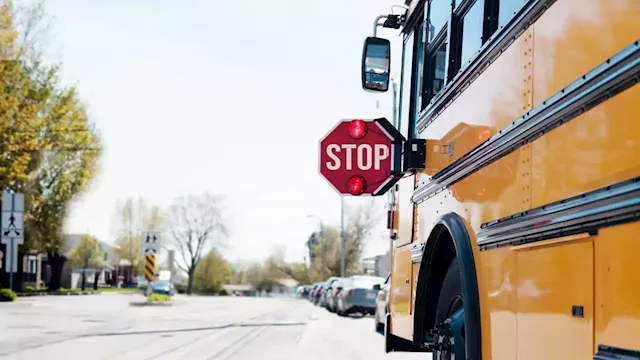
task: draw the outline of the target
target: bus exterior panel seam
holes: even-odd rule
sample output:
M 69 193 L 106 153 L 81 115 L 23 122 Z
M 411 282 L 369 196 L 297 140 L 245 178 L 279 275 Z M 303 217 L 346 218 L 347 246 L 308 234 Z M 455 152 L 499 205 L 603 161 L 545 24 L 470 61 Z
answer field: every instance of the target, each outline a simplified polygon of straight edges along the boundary
M 478 235 L 478 244 L 481 251 L 507 246 L 515 246 L 583 233 L 595 233 L 602 228 L 636 221 L 640 220 L 640 176 L 626 181 L 615 184 L 563 200 L 488 223 L 482 225 Z
M 593 359 L 596 360 L 640 360 L 640 351 L 623 349 L 605 345 L 598 345 L 598 352 L 594 355 Z
M 504 29 L 496 31 L 494 34 L 476 54 L 468 66 L 462 68 L 449 84 L 445 88 L 440 94 L 436 96 L 421 114 L 419 114 L 416 124 L 416 128 L 419 133 L 423 131 L 476 79 L 503 53 L 508 46 L 509 46 L 557 0 L 537 0 L 528 5 L 522 12 L 518 18 L 513 19 L 511 23 Z
M 412 201 L 418 204 L 424 201 L 450 186 L 507 155 L 564 123 L 582 114 L 619 93 L 631 87 L 640 81 L 640 42 L 636 41 L 597 67 L 581 77 L 522 116 L 481 144 L 434 175 L 429 182 L 425 183 L 416 190 L 412 197 Z
M 413 264 L 420 263 L 422 259 L 423 251 L 424 253 L 425 244 L 423 243 L 417 243 L 419 244 L 414 244 L 411 248 L 411 259 Z

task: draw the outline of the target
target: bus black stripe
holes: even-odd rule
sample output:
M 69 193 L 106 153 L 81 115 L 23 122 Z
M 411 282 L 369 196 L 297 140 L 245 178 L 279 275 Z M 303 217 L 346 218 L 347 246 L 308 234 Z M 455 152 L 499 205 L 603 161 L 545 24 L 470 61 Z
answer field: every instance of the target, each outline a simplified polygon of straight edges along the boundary
M 596 233 L 599 229 L 640 220 L 640 176 L 632 179 L 589 192 L 484 224 L 478 233 L 478 244 L 481 251 L 507 246 L 515 246 L 582 233 Z

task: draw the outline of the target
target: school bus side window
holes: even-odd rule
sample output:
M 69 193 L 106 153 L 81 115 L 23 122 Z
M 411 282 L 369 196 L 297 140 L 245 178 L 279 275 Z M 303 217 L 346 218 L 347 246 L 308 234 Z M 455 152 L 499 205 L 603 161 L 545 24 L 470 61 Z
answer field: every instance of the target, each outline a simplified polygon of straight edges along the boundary
M 528 0 L 500 0 L 499 5 L 498 26 L 503 27 L 508 24 L 523 7 Z
M 424 109 L 431 101 L 444 87 L 447 81 L 447 46 L 448 42 L 447 35 L 447 25 L 451 18 L 451 0 L 431 0 L 428 7 L 427 26 L 428 39 L 425 52 L 424 71 L 424 78 L 422 102 L 420 109 Z

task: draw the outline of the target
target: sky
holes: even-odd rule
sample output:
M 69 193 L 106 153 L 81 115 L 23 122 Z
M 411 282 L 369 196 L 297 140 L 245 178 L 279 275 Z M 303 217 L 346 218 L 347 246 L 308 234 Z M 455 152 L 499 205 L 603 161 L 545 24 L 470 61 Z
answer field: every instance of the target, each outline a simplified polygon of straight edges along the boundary
M 208 192 L 224 196 L 229 235 L 224 253 L 232 260 L 265 258 L 275 245 L 286 246 L 288 260 L 303 260 L 305 241 L 311 232 L 318 229 L 318 219 L 337 226 L 340 222 L 340 198 L 318 173 L 318 141 L 342 118 L 392 117 L 392 92 L 374 94 L 363 91 L 360 82 L 361 53 L 365 37 L 371 36 L 375 16 L 391 13 L 392 0 L 329 0 L 317 1 L 269 0 L 220 1 L 200 0 L 91 0 L 46 0 L 45 8 L 52 21 L 45 51 L 46 60 L 63 63 L 61 77 L 65 84 L 76 85 L 105 144 L 100 173 L 87 192 L 76 200 L 65 224 L 67 233 L 91 233 L 106 241 L 113 241 L 119 230 L 113 216 L 117 202 L 129 196 L 142 196 L 149 202 L 165 208 L 180 194 Z M 376 199 L 381 213 L 380 227 L 374 231 L 365 255 L 383 253 L 388 245 L 384 213 L 385 196 Z M 378 34 L 393 41 L 392 68 L 400 68 L 398 31 L 381 29 Z M 364 200 L 346 198 L 347 206 Z

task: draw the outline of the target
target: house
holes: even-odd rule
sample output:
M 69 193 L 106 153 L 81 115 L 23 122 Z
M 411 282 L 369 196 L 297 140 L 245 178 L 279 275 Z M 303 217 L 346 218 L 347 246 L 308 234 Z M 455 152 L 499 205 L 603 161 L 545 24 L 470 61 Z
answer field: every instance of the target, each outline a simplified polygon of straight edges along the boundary
M 225 295 L 256 296 L 256 289 L 252 285 L 246 284 L 228 284 L 223 286 L 220 292 L 221 295 Z
M 275 285 L 272 289 L 272 293 L 281 294 L 295 294 L 299 282 L 292 278 L 283 278 L 275 281 Z
M 362 259 L 361 268 L 361 272 L 366 275 L 376 276 L 383 277 L 387 277 L 390 272 L 391 257 L 389 251 L 384 254 L 375 256 L 367 258 Z
M 117 268 L 120 264 L 116 263 L 118 246 L 103 241 L 99 241 L 104 266 L 99 269 L 86 269 L 76 268 L 69 259 L 72 251 L 79 245 L 83 235 L 77 234 L 64 234 L 64 247 L 62 254 L 68 259 L 65 263 L 61 278 L 61 287 L 66 288 L 77 288 L 81 286 L 81 281 L 83 270 L 85 274 L 86 286 L 90 287 L 93 283 L 95 274 L 98 273 L 98 284 L 103 286 L 115 284 L 118 274 Z M 46 255 L 42 255 L 42 277 L 45 283 L 49 283 L 51 278 L 51 274 Z

